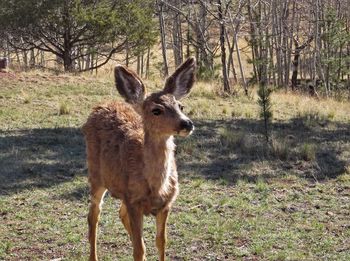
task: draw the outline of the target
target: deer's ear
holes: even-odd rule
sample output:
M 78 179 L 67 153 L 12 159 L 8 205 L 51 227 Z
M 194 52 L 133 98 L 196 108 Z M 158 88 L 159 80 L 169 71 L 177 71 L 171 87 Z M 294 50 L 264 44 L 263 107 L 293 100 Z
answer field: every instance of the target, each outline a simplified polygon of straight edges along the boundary
M 166 93 L 170 93 L 174 95 L 176 99 L 180 99 L 187 95 L 190 91 L 193 86 L 195 79 L 196 60 L 193 58 L 188 58 L 184 63 L 180 65 L 172 75 L 167 79 L 165 84 L 164 91 Z
M 140 103 L 144 100 L 145 94 L 145 89 L 144 84 L 143 84 L 141 79 L 133 72 L 129 70 L 125 67 L 121 65 L 117 65 L 114 70 L 115 80 L 116 87 L 121 96 L 123 96 L 126 102 L 134 104 Z

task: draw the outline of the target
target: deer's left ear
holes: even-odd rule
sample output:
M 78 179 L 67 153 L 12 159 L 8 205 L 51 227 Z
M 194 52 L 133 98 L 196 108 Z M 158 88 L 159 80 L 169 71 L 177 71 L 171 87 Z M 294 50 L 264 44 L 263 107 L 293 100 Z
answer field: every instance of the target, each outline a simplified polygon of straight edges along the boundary
M 193 86 L 195 79 L 196 60 L 193 58 L 188 58 L 184 63 L 180 65 L 172 75 L 167 79 L 165 84 L 164 91 L 166 93 L 170 93 L 174 95 L 176 99 L 180 99 L 187 95 L 190 91 Z

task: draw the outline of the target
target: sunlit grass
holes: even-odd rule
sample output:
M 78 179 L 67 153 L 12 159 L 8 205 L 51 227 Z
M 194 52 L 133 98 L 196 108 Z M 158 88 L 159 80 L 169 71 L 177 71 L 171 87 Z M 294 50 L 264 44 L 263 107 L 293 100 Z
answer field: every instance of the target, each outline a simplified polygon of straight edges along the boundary
M 327 120 L 342 121 L 350 121 L 350 109 L 349 102 L 343 102 L 325 98 L 317 99 L 304 95 L 289 93 L 282 92 L 273 93 L 272 98 L 274 106 L 274 117 L 283 119 L 295 117 L 315 117 L 321 119 Z

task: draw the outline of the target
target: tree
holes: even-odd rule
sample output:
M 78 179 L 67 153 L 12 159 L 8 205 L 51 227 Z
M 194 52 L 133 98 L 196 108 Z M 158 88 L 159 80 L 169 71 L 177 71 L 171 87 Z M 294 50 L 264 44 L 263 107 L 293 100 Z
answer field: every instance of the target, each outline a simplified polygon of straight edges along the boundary
M 105 64 L 112 58 L 113 54 L 125 49 L 127 43 L 129 49 L 136 49 L 153 44 L 155 40 L 154 23 L 152 19 L 152 8 L 151 1 L 105 0 L 44 0 L 40 1 L 32 0 L 9 0 L 0 2 L 0 28 L 8 35 L 10 45 L 23 50 L 29 50 L 36 49 L 51 53 L 57 56 L 63 63 L 65 71 L 74 71 L 78 60 L 82 58 L 93 57 L 98 62 L 81 71 L 95 69 Z M 101 58 L 98 61 L 97 56 Z

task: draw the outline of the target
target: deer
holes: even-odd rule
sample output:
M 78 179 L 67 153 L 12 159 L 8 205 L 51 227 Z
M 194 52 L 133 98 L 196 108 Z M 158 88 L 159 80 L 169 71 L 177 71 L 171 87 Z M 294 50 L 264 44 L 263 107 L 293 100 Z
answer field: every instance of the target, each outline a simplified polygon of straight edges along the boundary
M 187 137 L 194 131 L 194 123 L 183 113 L 183 106 L 179 100 L 188 95 L 193 87 L 195 79 L 196 62 L 194 58 L 189 58 L 178 67 L 173 74 L 166 79 L 164 88 L 147 96 L 145 86 L 140 77 L 130 69 L 121 65 L 117 65 L 114 70 L 116 88 L 125 101 L 121 102 L 113 101 L 94 107 L 82 129 L 86 144 L 88 179 L 90 186 L 90 204 L 88 216 L 88 237 L 90 245 L 89 261 L 97 261 L 97 232 L 104 196 L 107 191 L 114 198 L 121 200 L 119 216 L 131 240 L 133 249 L 133 260 L 138 261 L 145 260 L 145 246 L 143 238 L 143 217 L 150 215 L 155 216 L 156 222 L 156 245 L 160 261 L 165 261 L 166 231 L 166 226 L 170 210 L 179 192 L 177 167 L 175 160 L 175 151 L 174 136 Z

